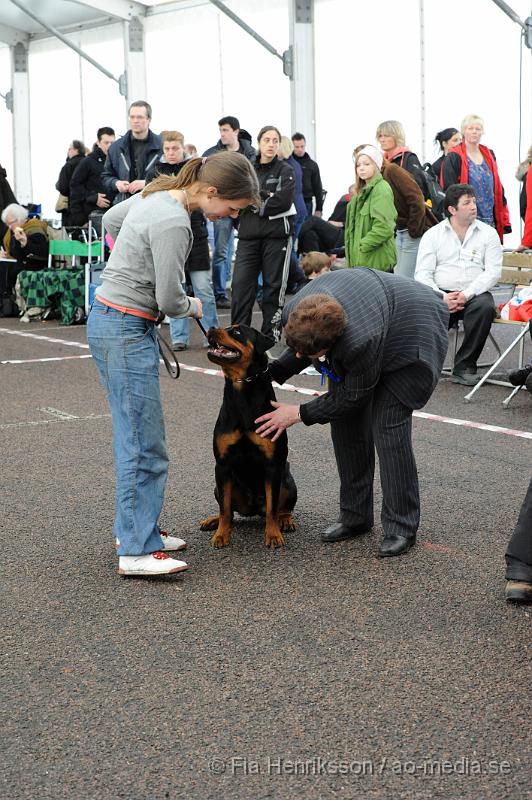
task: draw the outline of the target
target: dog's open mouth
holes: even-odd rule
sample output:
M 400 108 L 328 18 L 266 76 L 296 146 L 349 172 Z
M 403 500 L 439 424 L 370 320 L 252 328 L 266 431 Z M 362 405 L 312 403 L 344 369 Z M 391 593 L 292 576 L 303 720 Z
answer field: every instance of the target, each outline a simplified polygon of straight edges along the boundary
M 207 351 L 207 356 L 210 358 L 214 358 L 227 361 L 235 361 L 240 359 L 241 355 L 240 351 L 226 347 L 217 343 L 210 346 Z

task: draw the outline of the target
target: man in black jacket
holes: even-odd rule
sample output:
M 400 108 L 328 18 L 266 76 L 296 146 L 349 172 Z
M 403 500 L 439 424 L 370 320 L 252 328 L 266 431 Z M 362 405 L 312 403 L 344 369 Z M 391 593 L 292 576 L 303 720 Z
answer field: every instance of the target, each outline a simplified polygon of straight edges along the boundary
M 115 131 L 109 127 L 102 127 L 97 130 L 97 141 L 91 153 L 79 163 L 72 177 L 70 187 L 70 200 L 69 205 L 72 224 L 82 226 L 87 223 L 91 212 L 99 210 L 103 213 L 110 205 L 111 200 L 106 195 L 102 183 L 102 174 L 108 151 L 115 138 Z
M 313 213 L 313 198 L 315 198 L 315 206 L 314 215 L 318 217 L 322 217 L 324 195 L 319 168 L 317 163 L 311 159 L 306 150 L 306 139 L 302 133 L 297 132 L 292 135 L 293 146 L 294 146 L 293 156 L 300 165 L 302 169 L 303 177 L 303 194 L 309 218 Z
M 113 205 L 144 189 L 146 174 L 159 158 L 161 154 L 161 144 L 160 137 L 152 132 L 149 128 L 152 116 L 152 110 L 150 104 L 145 101 L 136 101 L 130 105 L 129 114 L 130 130 L 110 146 L 102 175 L 102 182 L 104 190 L 107 196 L 113 198 Z
M 234 229 L 232 219 L 228 217 L 213 223 L 215 248 L 214 248 L 212 269 L 213 285 L 217 307 L 221 309 L 228 309 L 231 305 L 226 293 L 226 285 L 231 276 L 231 266 L 233 250 Z M 224 116 L 218 122 L 220 138 L 216 145 L 206 150 L 202 155 L 206 157 L 222 150 L 232 151 L 241 153 L 251 160 L 255 157 L 255 150 L 251 144 L 251 136 L 244 130 L 240 128 L 239 120 L 232 116 Z

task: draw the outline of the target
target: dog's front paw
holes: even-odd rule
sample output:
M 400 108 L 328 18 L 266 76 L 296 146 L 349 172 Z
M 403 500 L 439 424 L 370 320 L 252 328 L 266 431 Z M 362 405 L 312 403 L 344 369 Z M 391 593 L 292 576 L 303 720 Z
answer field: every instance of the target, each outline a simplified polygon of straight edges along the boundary
M 274 549 L 285 545 L 285 540 L 280 530 L 278 529 L 267 529 L 265 535 L 265 541 L 266 547 Z
M 280 512 L 279 515 L 279 526 L 281 531 L 286 532 L 292 532 L 296 530 L 296 526 L 292 514 L 289 512 Z
M 211 539 L 211 545 L 216 548 L 220 548 L 228 546 L 230 543 L 230 530 L 226 529 L 221 529 L 220 526 Z
M 206 531 L 213 530 L 217 529 L 219 522 L 219 515 L 214 515 L 200 521 L 199 526 L 202 531 Z

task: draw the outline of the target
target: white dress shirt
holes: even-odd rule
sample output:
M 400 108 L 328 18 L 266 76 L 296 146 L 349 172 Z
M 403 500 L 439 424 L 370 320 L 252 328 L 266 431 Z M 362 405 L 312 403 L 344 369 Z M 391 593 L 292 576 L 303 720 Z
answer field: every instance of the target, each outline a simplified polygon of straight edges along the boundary
M 492 288 L 500 280 L 503 252 L 499 237 L 494 228 L 478 220 L 474 221 L 469 227 L 462 243 L 450 223 L 449 219 L 445 219 L 425 233 L 421 239 L 418 251 L 415 274 L 416 280 L 429 286 L 442 295 L 450 291 L 462 291 L 467 300 Z

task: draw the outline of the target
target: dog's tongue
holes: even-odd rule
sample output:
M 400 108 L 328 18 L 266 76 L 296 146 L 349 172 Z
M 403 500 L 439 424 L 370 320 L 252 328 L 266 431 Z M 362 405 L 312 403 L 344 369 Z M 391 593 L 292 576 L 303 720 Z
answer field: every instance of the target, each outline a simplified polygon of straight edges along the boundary
M 225 347 L 221 345 L 216 345 L 218 346 L 209 348 L 209 352 L 213 355 L 218 357 L 229 358 L 238 358 L 238 353 Z

